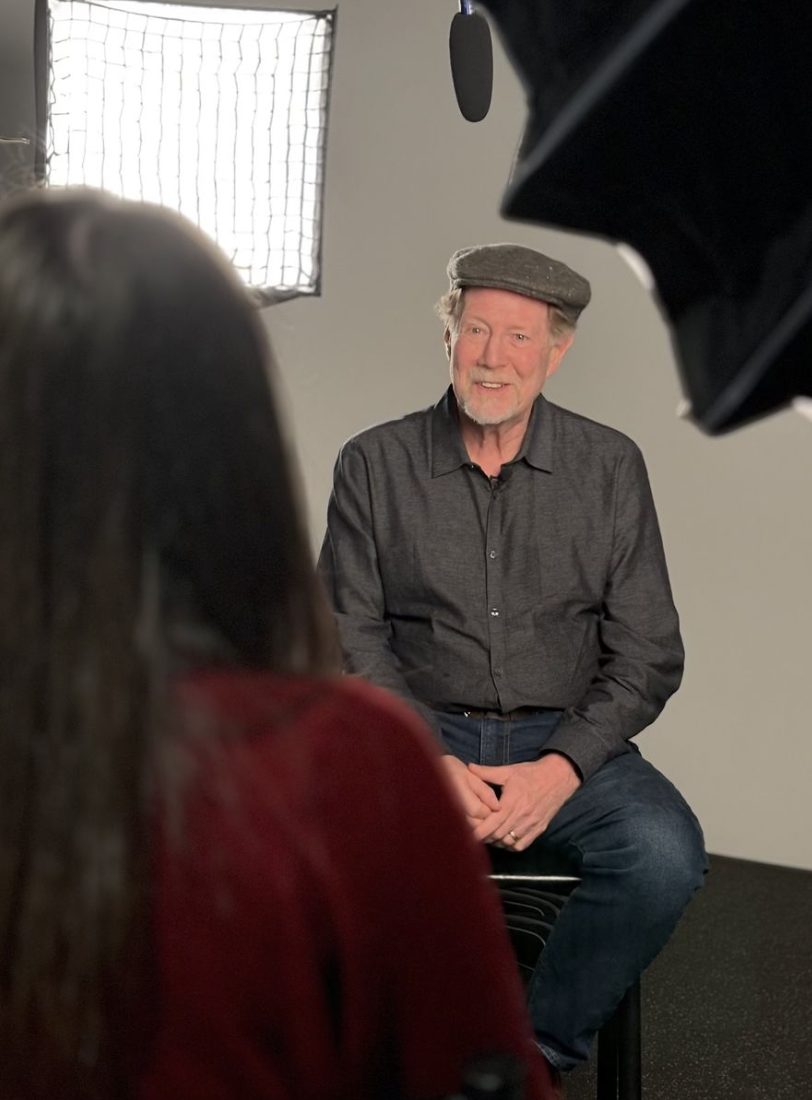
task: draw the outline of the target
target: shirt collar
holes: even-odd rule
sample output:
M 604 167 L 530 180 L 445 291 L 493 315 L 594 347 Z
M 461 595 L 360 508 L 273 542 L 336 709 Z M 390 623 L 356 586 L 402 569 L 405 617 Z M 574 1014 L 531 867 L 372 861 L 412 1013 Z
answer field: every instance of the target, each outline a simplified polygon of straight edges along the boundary
M 530 421 L 516 461 L 523 459 L 530 465 L 541 470 L 552 472 L 553 466 L 553 458 L 554 428 L 552 408 L 543 396 L 539 395 L 532 408 Z
M 459 425 L 458 413 L 452 387 L 449 386 L 442 398 L 433 408 L 431 426 L 432 449 L 431 462 L 431 476 L 436 478 L 471 463 L 461 437 Z
M 432 410 L 431 431 L 432 445 L 431 476 L 436 478 L 471 463 L 460 433 L 457 407 L 453 392 L 453 387 L 449 386 L 442 398 Z M 533 467 L 552 472 L 553 426 L 551 408 L 541 394 L 534 403 L 529 424 L 521 447 L 515 461 L 523 460 Z

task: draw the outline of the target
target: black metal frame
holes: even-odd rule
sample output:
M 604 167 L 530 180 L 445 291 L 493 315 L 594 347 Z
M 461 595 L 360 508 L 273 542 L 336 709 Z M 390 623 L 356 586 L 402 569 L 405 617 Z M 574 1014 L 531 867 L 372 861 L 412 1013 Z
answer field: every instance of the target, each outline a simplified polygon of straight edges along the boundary
M 34 178 L 39 182 L 44 181 L 46 170 L 46 153 L 50 82 L 49 65 L 50 44 L 48 0 L 35 0 L 34 17 L 34 76 L 36 131 L 36 142 L 34 162 Z

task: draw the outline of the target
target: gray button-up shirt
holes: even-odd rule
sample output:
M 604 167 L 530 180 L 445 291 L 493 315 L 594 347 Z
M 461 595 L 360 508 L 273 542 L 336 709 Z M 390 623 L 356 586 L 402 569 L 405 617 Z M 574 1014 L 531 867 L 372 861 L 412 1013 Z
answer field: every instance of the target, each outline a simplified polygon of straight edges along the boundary
M 681 680 L 683 654 L 654 505 L 642 456 L 636 445 L 621 433 L 537 398 L 519 455 L 494 480 L 470 461 L 461 437 L 455 400 L 450 388 L 437 406 L 367 430 L 347 441 L 338 456 L 320 565 L 337 617 L 348 670 L 395 692 L 417 707 L 436 732 L 435 711 L 465 707 L 509 711 L 521 706 L 562 708 L 565 715 L 544 750 L 565 753 L 586 779 L 656 717 Z

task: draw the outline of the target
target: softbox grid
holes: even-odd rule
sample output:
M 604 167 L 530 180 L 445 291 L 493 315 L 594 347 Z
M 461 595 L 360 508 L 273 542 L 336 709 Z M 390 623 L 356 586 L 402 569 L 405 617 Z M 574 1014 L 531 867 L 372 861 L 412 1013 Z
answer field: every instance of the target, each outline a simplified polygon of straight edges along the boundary
M 319 291 L 321 223 L 334 12 L 305 13 L 145 2 L 141 0 L 49 0 L 49 95 L 45 179 L 52 186 L 84 185 L 101 188 L 125 198 L 153 202 L 173 208 L 197 223 L 228 255 L 245 283 L 267 302 Z

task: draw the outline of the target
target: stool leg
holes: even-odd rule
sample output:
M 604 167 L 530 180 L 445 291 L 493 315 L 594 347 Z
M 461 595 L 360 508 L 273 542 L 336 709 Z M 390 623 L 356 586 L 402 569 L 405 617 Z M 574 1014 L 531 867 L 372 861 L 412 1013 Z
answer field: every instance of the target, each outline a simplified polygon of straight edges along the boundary
M 619 1020 L 620 1030 L 618 1053 L 618 1100 L 641 1100 L 642 1094 L 641 1010 L 641 993 L 639 979 L 630 988 L 624 996 L 623 1007 Z
M 604 1026 L 598 1035 L 597 1100 L 642 1100 L 641 1035 L 640 985 L 638 980 L 627 991 L 613 1017 Z
M 617 1100 L 618 1094 L 618 1052 L 619 1034 L 617 1013 L 601 1028 L 597 1038 L 598 1047 L 597 1056 L 597 1100 Z

